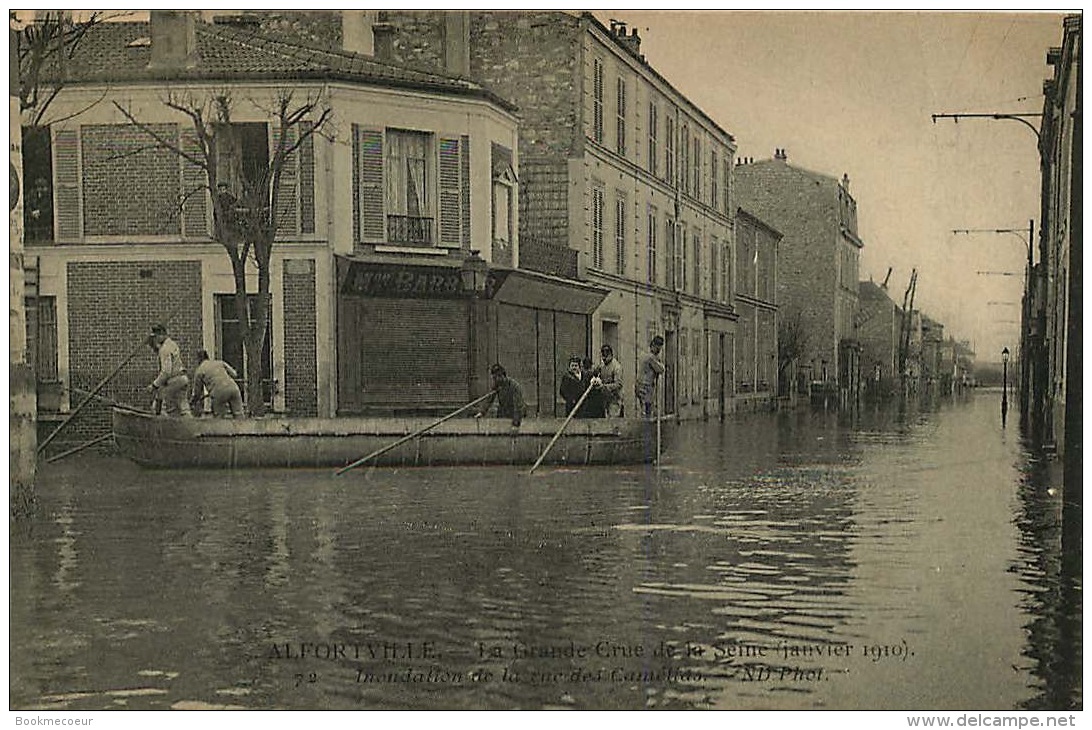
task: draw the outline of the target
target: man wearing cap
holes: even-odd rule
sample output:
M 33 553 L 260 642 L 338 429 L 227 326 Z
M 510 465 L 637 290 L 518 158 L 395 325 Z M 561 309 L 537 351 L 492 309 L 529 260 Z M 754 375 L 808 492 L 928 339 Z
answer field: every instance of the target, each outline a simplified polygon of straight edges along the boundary
M 604 417 L 620 417 L 622 413 L 622 372 L 620 364 L 614 357 L 612 346 L 608 344 L 604 344 L 601 349 L 601 362 L 596 372 L 601 383 Z
M 648 419 L 656 410 L 656 405 L 659 376 L 665 372 L 665 366 L 660 358 L 660 353 L 664 343 L 664 338 L 657 334 L 650 343 L 650 353 L 644 357 L 639 368 L 636 386 L 636 397 L 642 408 L 643 415 Z
M 488 413 L 494 401 L 497 401 L 497 418 L 511 418 L 513 427 L 520 426 L 525 409 L 522 390 L 518 382 L 508 377 L 504 367 L 499 364 L 494 364 L 490 369 L 493 382 L 493 391 L 475 416 L 479 418 Z
M 149 343 L 159 356 L 160 368 L 158 375 L 148 387 L 162 403 L 167 415 L 176 415 L 180 413 L 185 416 L 192 416 L 188 399 L 189 381 L 182 360 L 180 349 L 177 343 L 167 335 L 166 328 L 161 323 L 152 326 L 152 336 Z

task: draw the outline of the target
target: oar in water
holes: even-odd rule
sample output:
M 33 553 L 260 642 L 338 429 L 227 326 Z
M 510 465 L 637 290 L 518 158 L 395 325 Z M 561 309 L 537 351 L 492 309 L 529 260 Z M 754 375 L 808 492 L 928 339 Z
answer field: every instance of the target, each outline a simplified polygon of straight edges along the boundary
M 563 432 L 579 410 L 584 401 L 595 386 L 594 384 L 589 386 L 577 402 L 562 425 L 553 437 L 545 449 L 531 468 L 529 474 L 533 473 L 541 463 Z
M 59 424 L 55 430 L 40 443 L 37 449 L 38 454 L 42 453 L 49 444 L 72 420 L 90 401 L 94 399 L 103 388 L 138 354 L 148 345 L 146 339 L 126 357 L 111 373 L 101 380 L 65 419 Z
M 455 411 L 420 429 L 409 434 L 388 445 L 370 453 L 336 471 L 334 476 L 338 476 L 412 439 L 417 437 L 462 413 L 493 395 L 495 391 L 490 391 L 484 395 L 462 406 Z

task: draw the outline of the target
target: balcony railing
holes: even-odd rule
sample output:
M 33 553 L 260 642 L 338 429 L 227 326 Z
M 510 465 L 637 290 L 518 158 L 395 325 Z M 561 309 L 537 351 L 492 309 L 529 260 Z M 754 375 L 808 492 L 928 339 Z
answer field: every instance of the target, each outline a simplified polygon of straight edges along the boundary
M 422 246 L 433 246 L 433 219 L 428 217 L 420 217 L 396 215 L 388 215 L 388 241 L 391 243 Z

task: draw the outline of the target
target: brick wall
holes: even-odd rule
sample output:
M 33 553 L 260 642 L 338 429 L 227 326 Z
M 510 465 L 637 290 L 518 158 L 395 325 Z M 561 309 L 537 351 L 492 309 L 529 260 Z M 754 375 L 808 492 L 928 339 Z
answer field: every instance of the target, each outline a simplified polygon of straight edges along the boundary
M 134 125 L 83 125 L 81 129 L 83 223 L 85 235 L 122 235 L 181 234 L 180 200 L 180 158 L 173 152 L 157 147 L 153 138 Z M 163 138 L 178 141 L 178 126 L 172 124 L 148 125 Z
M 310 259 L 285 260 L 283 280 L 284 298 L 284 341 L 285 375 L 284 391 L 286 408 L 292 416 L 317 416 L 316 306 L 315 262 Z
M 193 370 L 193 352 L 202 346 L 201 291 L 201 267 L 198 261 L 150 261 L 146 262 L 70 262 L 67 267 L 68 285 L 69 385 L 89 391 L 136 349 L 137 354 L 100 393 L 110 398 L 142 408 L 149 407 L 151 396 L 143 389 L 158 373 L 158 360 L 152 349 L 140 346 L 155 322 L 164 322 L 171 337 L 177 341 L 188 369 Z M 109 407 L 90 404 L 64 432 L 65 440 L 84 440 L 109 430 Z M 74 392 L 70 398 L 73 408 L 84 397 Z
M 835 332 L 837 271 L 838 214 L 837 182 L 816 174 L 801 171 L 781 161 L 763 161 L 756 163 L 737 166 L 734 170 L 737 199 L 742 207 L 781 232 L 784 236 L 777 250 L 777 301 L 780 311 L 788 317 L 799 311 L 809 337 L 808 354 L 801 359 L 801 365 L 809 365 L 814 358 L 817 371 L 825 359 L 832 378 L 838 371 L 836 366 L 838 345 Z

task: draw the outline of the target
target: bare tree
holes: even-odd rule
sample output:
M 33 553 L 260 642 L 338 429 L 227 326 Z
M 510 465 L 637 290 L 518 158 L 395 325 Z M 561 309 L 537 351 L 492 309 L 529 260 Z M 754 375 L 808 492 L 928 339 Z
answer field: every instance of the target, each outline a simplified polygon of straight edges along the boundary
M 166 106 L 184 115 L 191 121 L 196 144 L 186 146 L 181 140 L 165 136 L 155 127 L 137 119 L 130 110 L 115 101 L 114 105 L 128 121 L 154 140 L 154 146 L 168 150 L 202 171 L 206 185 L 184 192 L 183 200 L 194 195 L 210 194 L 213 211 L 213 237 L 225 250 L 231 262 L 235 287 L 234 297 L 243 337 L 246 360 L 246 401 L 251 416 L 264 413 L 261 359 L 269 317 L 270 293 L 270 262 L 278 230 L 277 207 L 284 173 L 293 153 L 315 135 L 328 136 L 333 111 L 316 96 L 297 101 L 292 90 L 283 89 L 276 92 L 268 112 L 275 126 L 272 149 L 264 166 L 258 173 L 244 180 L 240 194 L 236 195 L 222 186 L 220 156 L 231 147 L 233 99 L 229 91 L 219 91 L 206 96 L 169 94 L 163 101 Z M 257 292 L 247 292 L 247 263 L 253 263 L 257 273 Z
M 803 358 L 806 354 L 809 346 L 810 334 L 804 324 L 801 311 L 797 309 L 782 312 L 778 323 L 778 371 L 779 379 L 784 371 L 797 361 Z
M 9 24 L 16 33 L 19 73 L 18 91 L 21 112 L 32 112 L 24 119 L 29 127 L 36 128 L 42 125 L 51 104 L 72 78 L 73 62 L 81 44 L 92 29 L 112 17 L 100 12 L 93 12 L 77 22 L 68 11 L 38 11 L 30 22 L 23 22 L 13 10 L 9 16 Z

